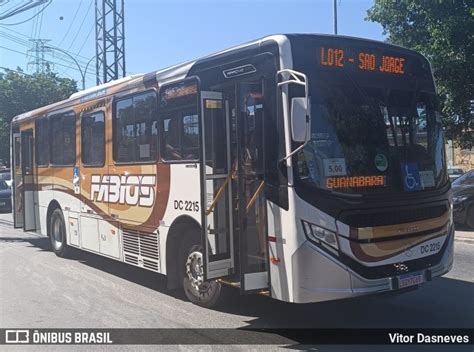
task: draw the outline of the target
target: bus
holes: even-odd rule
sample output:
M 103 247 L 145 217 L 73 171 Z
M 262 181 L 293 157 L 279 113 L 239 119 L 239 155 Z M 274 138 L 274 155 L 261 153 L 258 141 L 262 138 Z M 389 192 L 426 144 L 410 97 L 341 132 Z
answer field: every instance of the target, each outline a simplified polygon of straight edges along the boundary
M 208 308 L 220 302 L 228 285 L 244 294 L 255 293 L 288 302 L 302 303 L 332 300 L 390 291 L 405 292 L 448 272 L 452 268 L 454 228 L 441 120 L 436 99 L 436 89 L 429 61 L 417 52 L 385 43 L 352 37 L 310 34 L 290 34 L 269 36 L 195 60 L 150 73 L 129 76 L 73 94 L 67 99 L 14 117 L 11 126 L 11 149 L 14 184 L 14 226 L 48 236 L 55 254 L 65 258 L 73 247 L 165 275 L 169 289 L 183 289 L 191 302 Z

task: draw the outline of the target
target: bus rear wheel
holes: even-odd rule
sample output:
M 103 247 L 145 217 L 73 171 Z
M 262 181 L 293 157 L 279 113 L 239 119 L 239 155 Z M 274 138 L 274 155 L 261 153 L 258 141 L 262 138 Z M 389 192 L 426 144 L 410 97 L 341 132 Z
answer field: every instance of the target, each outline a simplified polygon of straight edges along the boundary
M 63 215 L 61 209 L 57 208 L 52 213 L 50 219 L 50 240 L 52 249 L 55 254 L 60 257 L 66 257 L 68 253 L 68 248 L 67 244 L 65 224 Z
M 223 288 L 221 283 L 216 280 L 204 281 L 204 268 L 202 247 L 199 245 L 194 245 L 187 251 L 187 255 L 185 259 L 185 269 L 183 281 L 184 290 L 187 297 L 191 302 L 197 305 L 208 308 L 214 307 L 221 302 L 223 294 Z

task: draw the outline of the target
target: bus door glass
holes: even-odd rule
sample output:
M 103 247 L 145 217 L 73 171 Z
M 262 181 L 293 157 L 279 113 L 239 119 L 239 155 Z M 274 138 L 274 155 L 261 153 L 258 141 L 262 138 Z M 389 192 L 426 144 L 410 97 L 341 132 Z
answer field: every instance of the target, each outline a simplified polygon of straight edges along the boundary
M 264 156 L 263 147 L 264 101 L 262 81 L 247 83 L 241 83 L 239 91 L 239 105 L 237 122 L 238 148 L 238 179 L 239 184 L 238 205 L 239 233 L 240 273 L 241 291 L 246 292 L 268 288 L 268 273 L 266 233 L 266 210 L 264 194 Z
M 202 240 L 205 255 L 206 279 L 227 276 L 232 273 L 234 265 L 233 246 L 232 201 L 231 183 L 232 179 L 232 167 L 230 159 L 230 127 L 228 103 L 224 98 L 223 93 L 217 92 L 201 91 L 201 109 L 202 113 L 201 126 L 201 152 L 202 202 L 203 242 Z
M 14 228 L 22 228 L 24 224 L 23 196 L 23 183 L 21 163 L 21 137 L 20 133 L 14 133 L 13 136 L 13 168 L 12 173 L 13 183 L 12 187 L 13 193 L 13 204 Z
M 36 229 L 36 225 L 35 206 L 36 202 L 35 197 L 36 190 L 35 189 L 35 185 L 33 161 L 34 142 L 33 137 L 33 132 L 30 130 L 21 132 L 21 161 L 22 183 L 22 187 L 23 193 L 21 201 L 23 206 L 24 222 L 24 231 L 31 231 Z

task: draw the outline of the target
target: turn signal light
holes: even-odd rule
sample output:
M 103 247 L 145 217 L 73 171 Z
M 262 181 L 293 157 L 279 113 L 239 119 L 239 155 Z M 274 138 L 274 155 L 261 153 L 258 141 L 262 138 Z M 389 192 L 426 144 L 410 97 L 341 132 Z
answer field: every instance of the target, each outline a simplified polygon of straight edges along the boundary
M 280 262 L 280 258 L 276 256 L 271 256 L 270 259 L 271 263 L 274 264 L 278 264 Z

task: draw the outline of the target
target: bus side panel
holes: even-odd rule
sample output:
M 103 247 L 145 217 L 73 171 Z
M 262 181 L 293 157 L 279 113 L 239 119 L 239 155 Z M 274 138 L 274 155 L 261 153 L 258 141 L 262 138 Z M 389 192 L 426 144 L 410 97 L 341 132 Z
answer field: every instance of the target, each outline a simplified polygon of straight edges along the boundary
M 268 241 L 268 245 L 269 257 L 274 259 L 277 264 L 270 263 L 271 291 L 271 297 L 277 299 L 285 301 L 289 301 L 289 290 L 288 275 L 284 251 L 284 245 L 287 240 L 283 237 L 282 228 L 282 213 L 284 210 L 274 203 L 267 200 L 267 210 L 268 232 L 268 236 L 274 237 L 274 241 Z
M 61 207 L 63 211 L 68 211 L 77 215 L 79 214 L 80 210 L 80 204 L 79 195 L 74 193 L 73 180 L 73 174 L 75 166 L 71 165 L 71 166 L 52 167 L 53 171 L 53 179 L 54 197 Z
M 109 215 L 113 218 L 118 220 L 124 225 L 128 225 L 132 227 L 141 225 L 152 229 L 156 224 L 155 215 L 153 211 L 155 202 L 159 200 L 156 199 L 157 187 L 156 180 L 157 168 L 155 164 L 133 165 L 116 165 L 110 163 L 108 169 L 108 174 L 110 178 L 110 183 L 108 199 L 109 211 Z
M 180 221 L 179 217 L 185 216 L 194 219 L 197 224 L 201 224 L 201 207 L 203 206 L 200 202 L 200 164 L 191 162 L 189 163 L 169 164 L 170 172 L 169 195 L 167 199 L 165 211 L 161 218 L 157 219 L 159 223 L 161 258 L 162 273 L 166 273 L 166 245 L 168 238 L 168 232 L 170 228 L 176 221 Z M 197 236 L 201 236 L 198 232 Z

